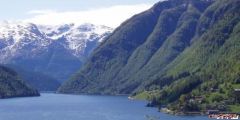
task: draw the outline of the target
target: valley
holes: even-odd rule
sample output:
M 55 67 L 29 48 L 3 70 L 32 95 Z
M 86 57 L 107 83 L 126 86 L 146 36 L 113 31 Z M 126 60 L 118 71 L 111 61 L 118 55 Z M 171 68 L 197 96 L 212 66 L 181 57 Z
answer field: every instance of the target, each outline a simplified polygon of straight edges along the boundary
M 123 22 L 117 28 L 92 23 L 68 22 L 56 25 L 47 25 L 28 22 L 18 22 L 4 21 L 0 25 L 0 106 L 7 109 L 0 111 L 0 116 L 7 120 L 19 118 L 26 120 L 26 116 L 30 116 L 29 120 L 47 119 L 48 120 L 74 119 L 93 120 L 156 120 L 191 120 L 205 120 L 210 113 L 240 113 L 240 7 L 240 0 L 164 0 L 156 3 L 148 9 L 131 17 Z M 65 12 L 61 14 L 56 11 L 33 11 L 41 16 L 47 15 L 77 15 L 75 12 Z M 92 21 L 113 24 L 121 14 L 104 21 L 100 18 Z M 14 104 L 14 108 L 19 112 L 10 119 L 12 112 L 9 108 L 11 100 Z M 107 15 L 114 11 L 121 12 L 120 8 L 128 9 L 126 6 L 117 6 L 111 11 L 107 11 Z M 13 97 L 32 97 L 17 99 Z M 77 13 L 86 15 L 86 11 Z M 97 11 L 104 13 L 105 9 Z M 20 112 L 20 107 L 25 110 Z

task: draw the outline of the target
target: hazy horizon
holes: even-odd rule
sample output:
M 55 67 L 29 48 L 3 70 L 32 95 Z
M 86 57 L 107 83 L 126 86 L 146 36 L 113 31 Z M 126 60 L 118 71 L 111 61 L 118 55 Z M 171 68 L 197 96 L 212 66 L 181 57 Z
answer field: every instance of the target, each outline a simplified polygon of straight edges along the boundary
M 111 27 L 117 27 L 121 23 L 130 17 L 145 10 L 150 8 L 154 4 L 160 0 L 134 0 L 130 1 L 124 0 L 119 1 L 115 0 L 105 0 L 99 1 L 95 0 L 83 1 L 84 0 L 74 1 L 63 0 L 59 1 L 58 0 L 44 1 L 37 1 L 23 0 L 19 1 L 13 0 L 8 1 L 2 1 L 0 21 L 21 21 L 28 22 L 45 25 L 57 25 L 65 23 L 90 23 L 100 25 L 105 25 Z M 9 5 L 11 9 L 9 11 Z

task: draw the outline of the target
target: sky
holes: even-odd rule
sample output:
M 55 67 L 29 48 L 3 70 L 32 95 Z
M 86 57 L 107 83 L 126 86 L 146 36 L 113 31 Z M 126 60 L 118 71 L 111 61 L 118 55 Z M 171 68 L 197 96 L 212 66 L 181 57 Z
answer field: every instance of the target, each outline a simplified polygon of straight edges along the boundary
M 36 24 L 49 25 L 53 25 L 73 23 L 90 23 L 100 25 L 105 25 L 113 28 L 118 26 L 124 21 L 134 15 L 148 9 L 160 0 L 0 0 L 0 21 L 18 21 L 31 22 Z

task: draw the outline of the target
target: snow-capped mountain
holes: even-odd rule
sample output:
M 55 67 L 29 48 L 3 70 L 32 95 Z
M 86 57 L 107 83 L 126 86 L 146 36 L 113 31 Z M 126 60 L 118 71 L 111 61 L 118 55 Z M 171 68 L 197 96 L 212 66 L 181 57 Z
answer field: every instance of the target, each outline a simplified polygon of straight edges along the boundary
M 67 24 L 55 26 L 50 26 L 36 25 L 31 23 L 13 22 L 4 22 L 0 24 L 0 64 L 8 64 L 21 67 L 31 71 L 39 72 L 50 75 L 62 81 L 69 77 L 73 73 L 79 68 L 91 51 L 111 33 L 113 29 L 105 26 L 98 26 L 91 24 L 83 24 L 79 25 L 71 24 Z
M 3 63 L 7 63 L 12 57 L 25 56 L 25 57 L 31 54 L 37 52 L 35 53 L 40 52 L 50 44 L 51 40 L 47 38 L 47 36 L 41 33 L 38 29 L 36 25 L 30 23 L 24 24 L 22 22 L 22 24 L 3 22 L 5 23 L 0 24 L 0 54 L 1 54 L 0 58 L 0 62 Z
M 106 36 L 107 36 L 112 32 L 112 28 L 110 28 L 106 26 L 96 26 L 92 24 L 84 24 L 80 25 L 68 24 L 64 24 L 66 25 L 52 26 L 39 26 L 39 29 L 49 38 L 55 40 L 59 40 L 60 43 L 67 49 L 71 51 L 74 55 L 79 57 L 80 56 L 86 55 L 85 52 L 86 52 L 86 48 L 90 46 L 86 45 L 90 42 L 102 42 Z M 63 39 L 65 40 L 60 40 Z

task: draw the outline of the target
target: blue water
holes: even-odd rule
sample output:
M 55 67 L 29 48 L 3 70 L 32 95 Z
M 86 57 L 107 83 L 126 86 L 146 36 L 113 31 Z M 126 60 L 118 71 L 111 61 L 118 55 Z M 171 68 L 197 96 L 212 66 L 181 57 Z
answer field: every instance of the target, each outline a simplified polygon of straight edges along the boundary
M 77 95 L 67 95 L 57 94 L 45 93 L 40 95 L 42 97 L 19 98 L 7 99 L 0 100 L 0 120 L 208 120 L 208 118 L 203 116 L 191 117 L 185 117 L 173 116 L 165 114 L 158 112 L 156 108 L 151 108 L 145 107 L 146 103 L 143 101 L 136 101 L 128 100 L 126 96 L 99 96 Z

